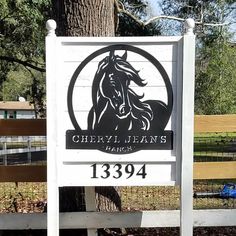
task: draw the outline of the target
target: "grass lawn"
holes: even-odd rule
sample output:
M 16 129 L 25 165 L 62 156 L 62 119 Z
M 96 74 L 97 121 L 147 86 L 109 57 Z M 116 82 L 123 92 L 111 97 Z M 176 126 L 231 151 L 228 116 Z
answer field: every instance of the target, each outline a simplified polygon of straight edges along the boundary
M 169 186 L 153 187 L 120 187 L 120 192 L 122 211 L 158 210 L 164 210 L 179 209 L 180 192 L 178 187 Z M 18 212 L 22 213 L 41 212 L 45 211 L 46 195 L 46 183 L 0 183 L 0 212 Z M 236 199 L 206 198 L 194 198 L 194 209 L 201 209 L 236 208 Z M 194 181 L 194 191 L 203 192 L 218 192 L 222 187 L 224 182 L 219 180 L 220 181 L 212 181 L 211 183 L 204 181 Z M 106 206 L 110 204 L 107 199 L 103 199 L 103 205 Z

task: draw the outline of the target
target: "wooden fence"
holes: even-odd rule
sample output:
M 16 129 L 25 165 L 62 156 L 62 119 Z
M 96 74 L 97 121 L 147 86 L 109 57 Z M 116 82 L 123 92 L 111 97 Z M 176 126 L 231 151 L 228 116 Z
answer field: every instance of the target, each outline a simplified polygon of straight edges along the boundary
M 41 136 L 46 135 L 46 120 L 42 119 L 38 119 L 27 120 L 29 119 L 21 120 L 8 120 L 0 119 L 0 136 Z M 46 174 L 47 170 L 46 171 L 47 166 L 33 166 L 35 165 L 26 166 L 20 165 L 22 166 L 0 166 L 0 182 L 46 182 L 47 180 Z
M 178 227 L 180 224 L 180 210 L 164 210 L 162 211 L 146 211 L 124 212 L 80 212 L 60 213 L 60 228 L 104 228 L 147 227 Z M 46 166 L 27 166 L 0 166 L 0 182 L 46 182 Z M 9 214 L 1 214 L 0 229 L 47 229 L 47 218 L 46 213 L 35 213 L 27 214 L 13 213 Z M 215 209 L 213 210 L 193 210 L 193 224 L 195 227 L 204 226 L 236 226 L 236 209 Z M 31 136 L 46 135 L 46 120 L 0 120 L 0 136 L 27 135 Z M 226 162 L 200 162 L 194 163 L 194 179 L 227 179 L 236 178 L 236 161 Z M 225 116 L 195 116 L 195 132 L 236 132 L 236 115 L 227 115 Z
M 232 179 L 236 178 L 236 161 L 229 161 L 225 162 L 195 162 L 193 168 L 193 178 L 196 179 Z M 220 132 L 218 133 L 236 132 L 236 115 L 208 115 L 210 116 L 204 115 L 195 115 L 195 125 L 194 129 L 195 133 L 208 132 Z
M 47 178 L 46 177 L 46 166 L 37 166 L 32 165 L 28 166 L 0 166 L 0 182 L 45 182 Z M 0 120 L 0 136 L 37 136 L 46 135 L 46 120 L 42 119 L 43 120 Z M 194 179 L 231 179 L 236 178 L 236 161 L 229 161 L 227 162 L 198 162 L 194 163 Z M 195 118 L 195 133 L 204 132 L 236 132 L 236 115 L 223 115 L 201 116 L 197 115 Z

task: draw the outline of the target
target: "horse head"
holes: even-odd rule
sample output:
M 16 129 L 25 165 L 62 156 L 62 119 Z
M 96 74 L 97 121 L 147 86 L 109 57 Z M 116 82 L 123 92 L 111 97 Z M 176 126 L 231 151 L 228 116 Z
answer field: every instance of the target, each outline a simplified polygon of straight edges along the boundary
M 135 70 L 131 64 L 127 60 L 127 51 L 121 56 L 114 54 L 114 51 L 110 51 L 110 54 L 100 61 L 93 82 L 92 94 L 93 106 L 89 113 L 88 120 L 88 127 L 93 130 L 103 130 L 105 125 L 106 127 L 109 121 L 111 128 L 117 130 L 122 130 L 122 128 L 130 130 L 136 127 L 145 130 L 149 129 L 151 121 L 153 117 L 151 107 L 140 99 L 144 97 L 136 94 L 130 87 L 130 83 L 132 82 L 139 86 L 143 87 L 146 85 L 139 75 L 139 71 Z
M 145 85 L 142 80 L 139 76 L 137 71 L 126 61 L 127 57 L 127 52 L 125 52 L 123 56 L 114 55 L 114 51 L 111 51 L 109 56 L 106 58 L 107 64 L 106 68 L 102 77 L 100 81 L 99 89 L 102 96 L 108 100 L 111 106 L 114 110 L 115 115 L 119 118 L 122 119 L 126 118 L 130 113 L 132 108 L 130 102 L 128 94 L 130 82 L 133 81 L 137 84 L 141 86 Z

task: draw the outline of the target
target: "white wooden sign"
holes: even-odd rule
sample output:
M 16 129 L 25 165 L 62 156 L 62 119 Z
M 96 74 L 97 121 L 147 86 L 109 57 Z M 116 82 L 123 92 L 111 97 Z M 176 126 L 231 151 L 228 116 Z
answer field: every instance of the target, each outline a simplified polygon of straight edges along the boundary
M 167 185 L 184 184 L 184 178 L 192 179 L 193 110 L 194 46 L 193 24 L 188 22 L 186 35 L 182 37 L 118 37 L 111 38 L 63 37 L 56 37 L 54 31 L 56 27 L 54 21 L 49 21 L 47 26 L 49 31 L 46 41 L 47 77 L 47 126 L 48 148 L 48 186 L 49 196 L 58 198 L 58 192 L 54 193 L 55 187 L 64 186 L 122 186 Z M 192 186 L 190 181 L 187 187 Z
M 48 89 L 48 96 L 53 96 L 54 103 L 53 108 L 52 121 L 55 126 L 55 136 L 52 137 L 55 144 L 58 184 L 62 186 L 75 185 L 89 186 L 114 185 L 172 185 L 176 183 L 180 172 L 175 169 L 179 167 L 180 155 L 177 147 L 180 143 L 182 133 L 177 131 L 181 124 L 181 102 L 176 94 L 181 94 L 182 74 L 181 68 L 183 67 L 180 51 L 182 47 L 182 37 L 108 38 L 71 38 L 55 37 L 53 59 L 49 68 L 54 71 L 52 77 L 47 79 L 55 81 L 50 92 Z

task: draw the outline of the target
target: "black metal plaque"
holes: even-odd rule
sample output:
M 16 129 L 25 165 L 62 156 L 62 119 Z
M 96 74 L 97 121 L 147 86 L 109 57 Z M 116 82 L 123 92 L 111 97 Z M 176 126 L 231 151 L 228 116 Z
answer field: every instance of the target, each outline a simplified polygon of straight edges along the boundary
M 66 135 L 66 149 L 97 149 L 106 152 L 116 154 L 126 154 L 145 149 L 148 150 L 169 150 L 173 149 L 173 132 L 164 130 L 171 116 L 173 104 L 173 92 L 169 77 L 160 62 L 149 53 L 137 47 L 129 45 L 112 45 L 96 51 L 90 55 L 78 66 L 73 75 L 69 84 L 67 100 L 69 115 L 75 130 L 67 130 Z M 93 80 L 91 95 L 93 104 L 88 113 L 87 122 L 87 130 L 82 130 L 77 121 L 74 112 L 72 99 L 75 83 L 84 67 L 93 59 L 105 53 L 106 53 L 103 59 L 98 63 L 98 67 Z M 134 68 L 131 62 L 127 61 L 127 57 L 130 52 L 136 53 L 147 59 L 156 69 L 161 75 L 166 87 L 167 95 L 167 103 L 159 100 L 145 100 L 145 93 L 141 96 L 136 93 L 130 86 L 131 82 L 140 87 L 145 87 L 149 81 L 144 81 L 139 75 L 139 68 Z M 115 52 L 123 50 L 123 55 L 120 56 Z

